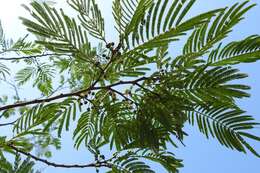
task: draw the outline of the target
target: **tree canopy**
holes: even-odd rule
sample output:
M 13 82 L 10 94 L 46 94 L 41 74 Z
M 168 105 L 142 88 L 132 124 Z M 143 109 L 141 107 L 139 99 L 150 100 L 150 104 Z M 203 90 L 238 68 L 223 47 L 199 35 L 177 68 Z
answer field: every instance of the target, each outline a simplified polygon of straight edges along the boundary
M 50 166 L 65 168 L 96 168 L 97 172 L 101 168 L 105 167 L 108 173 L 151 173 L 155 172 L 148 164 L 152 162 L 160 164 L 167 172 L 176 173 L 183 165 L 182 160 L 176 157 L 169 148 L 184 145 L 184 138 L 188 135 L 183 129 L 185 125 L 197 126 L 199 130 L 207 138 L 214 138 L 223 146 L 243 153 L 250 152 L 259 157 L 258 152 L 250 145 L 249 141 L 260 141 L 260 138 L 251 131 L 260 124 L 237 104 L 237 100 L 249 97 L 248 91 L 251 87 L 240 81 L 248 76 L 234 65 L 244 63 L 252 63 L 260 59 L 260 35 L 252 35 L 240 40 L 227 43 L 224 40 L 238 23 L 244 19 L 244 15 L 255 5 L 248 1 L 237 3 L 232 6 L 216 9 L 193 16 L 188 14 L 197 0 L 113 0 L 112 12 L 118 37 L 110 41 L 106 39 L 105 23 L 102 13 L 95 0 L 68 0 L 67 4 L 77 14 L 69 16 L 64 9 L 56 9 L 55 4 L 35 1 L 24 7 L 29 13 L 30 17 L 20 17 L 30 34 L 36 36 L 33 41 L 26 36 L 16 41 L 6 39 L 0 28 L 0 43 L 1 53 L 6 56 L 0 59 L 0 81 L 11 86 L 16 93 L 12 98 L 9 93 L 0 97 L 0 119 L 8 123 L 0 123 L 0 128 L 9 128 L 11 135 L 0 136 L 0 172 L 9 173 L 21 173 L 34 172 L 33 168 L 34 162 L 29 159 L 41 162 Z M 59 149 L 64 131 L 71 132 L 75 149 L 87 149 L 93 156 L 93 162 L 81 165 L 76 163 L 66 164 L 51 162 L 44 158 L 53 156 L 49 146 Z M 27 85 L 40 91 L 41 97 L 21 99 L 18 88 Z M 6 160 L 6 152 L 16 155 L 14 166 Z M 173 53 L 172 49 L 176 44 L 183 45 L 178 54 Z M 17 71 L 10 68 L 10 62 L 21 67 Z M 102 148 L 108 148 L 110 152 L 102 154 Z M 21 155 L 28 157 L 21 164 Z M 10 81 L 14 72 L 15 83 Z M 97 39 L 97 43 L 90 40 Z M 14 52 L 17 56 L 11 57 Z

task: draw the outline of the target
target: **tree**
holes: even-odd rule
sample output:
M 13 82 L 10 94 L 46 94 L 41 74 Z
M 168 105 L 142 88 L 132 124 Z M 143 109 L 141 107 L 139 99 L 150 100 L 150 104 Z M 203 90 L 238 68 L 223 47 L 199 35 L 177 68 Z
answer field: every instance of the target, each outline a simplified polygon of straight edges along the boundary
M 13 103 L 9 103 L 6 97 L 2 97 L 0 110 L 2 114 L 1 118 L 16 117 L 15 121 L 0 126 L 12 125 L 13 137 L 1 137 L 1 152 L 12 152 L 19 153 L 46 164 L 50 166 L 68 168 L 82 168 L 95 167 L 97 170 L 102 167 L 108 168 L 110 173 L 125 172 L 154 172 L 146 160 L 158 163 L 169 172 L 178 172 L 179 168 L 183 166 L 180 159 L 175 158 L 174 153 L 168 150 L 169 145 L 176 146 L 183 143 L 184 138 L 187 134 L 183 130 L 184 124 L 197 125 L 200 131 L 205 137 L 217 139 L 221 145 L 244 153 L 248 150 L 258 157 L 260 156 L 247 141 L 247 139 L 259 141 L 260 139 L 249 131 L 259 125 L 256 121 L 237 105 L 236 101 L 249 96 L 247 90 L 251 88 L 237 81 L 248 76 L 235 68 L 235 64 L 256 62 L 260 57 L 260 37 L 254 34 L 242 40 L 224 44 L 223 40 L 243 18 L 244 14 L 255 5 L 248 1 L 237 3 L 230 7 L 217 9 L 188 18 L 189 11 L 197 0 L 113 0 L 113 13 L 118 38 L 110 42 L 106 40 L 104 20 L 95 0 L 68 0 L 68 5 L 74 9 L 78 14 L 77 18 L 70 17 L 62 9 L 58 10 L 50 4 L 35 1 L 25 7 L 31 15 L 31 19 L 20 17 L 30 33 L 34 34 L 38 38 L 33 42 L 27 41 L 26 37 L 10 44 L 2 38 L 2 48 L 5 53 L 12 51 L 23 55 L 21 57 L 1 58 L 7 61 L 26 63 L 26 67 L 16 72 L 16 80 L 20 87 L 33 79 L 32 87 L 37 87 L 43 96 L 34 100 L 21 100 L 17 92 Z M 69 165 L 51 162 L 38 156 L 50 157 L 51 153 L 46 146 L 53 145 L 59 148 L 59 140 L 62 140 L 62 131 L 72 131 L 76 150 L 83 146 L 93 155 L 95 160 L 91 163 L 82 165 L 74 164 Z M 184 40 L 185 44 L 180 55 L 173 57 L 171 50 L 173 44 L 181 44 L 180 40 Z M 1 63 L 0 71 L 2 81 L 8 82 L 9 68 Z M 100 43 L 96 46 L 92 46 L 88 37 L 95 37 Z M 109 147 L 112 154 L 106 155 L 99 150 L 104 147 Z M 40 150 L 39 156 L 31 154 L 36 145 Z M 64 93 L 60 91 L 64 86 L 69 86 Z M 72 129 L 75 122 L 76 128 Z

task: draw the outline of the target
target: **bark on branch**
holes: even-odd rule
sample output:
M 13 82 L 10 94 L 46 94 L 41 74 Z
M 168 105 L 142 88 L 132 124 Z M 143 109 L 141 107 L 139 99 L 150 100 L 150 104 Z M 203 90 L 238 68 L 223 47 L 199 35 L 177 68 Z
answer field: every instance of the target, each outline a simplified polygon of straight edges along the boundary
M 88 88 L 74 92 L 62 94 L 56 96 L 43 99 L 38 99 L 30 101 L 14 103 L 14 104 L 7 105 L 0 107 L 0 111 L 6 110 L 14 108 L 26 106 L 36 104 L 42 103 L 49 102 L 60 99 L 70 97 L 77 96 L 75 97 L 80 97 L 82 93 L 83 94 L 86 93 L 90 91 L 104 89 L 111 89 L 111 88 L 119 85 L 123 85 L 130 84 L 134 85 L 138 82 L 143 81 L 148 79 L 150 79 L 146 77 L 142 77 L 140 78 L 135 80 L 127 81 L 120 81 L 116 83 L 110 85 L 104 86 L 96 87 L 93 85 L 92 85 Z
M 0 57 L 0 60 L 9 61 L 17 60 L 28 59 L 37 58 L 49 56 L 66 56 L 69 54 L 63 54 L 51 53 L 47 53 L 49 54 L 44 54 L 36 55 L 28 56 L 14 57 L 4 58 L 6 57 Z
M 103 167 L 112 168 L 112 164 L 109 163 L 110 160 L 98 161 L 94 163 L 84 164 L 62 164 L 48 161 L 48 160 L 40 158 L 30 153 L 24 151 L 12 145 L 8 145 L 10 148 L 17 152 L 33 159 L 36 161 L 42 162 L 43 163 L 49 166 L 63 168 L 80 168 L 97 167 L 95 168 Z

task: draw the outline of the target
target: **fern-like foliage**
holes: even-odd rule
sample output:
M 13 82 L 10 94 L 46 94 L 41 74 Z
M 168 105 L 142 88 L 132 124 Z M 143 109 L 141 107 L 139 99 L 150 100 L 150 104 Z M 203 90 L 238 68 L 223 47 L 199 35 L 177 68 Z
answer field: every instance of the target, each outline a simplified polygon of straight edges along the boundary
M 28 158 L 22 161 L 21 156 L 18 154 L 17 153 L 13 164 L 7 161 L 4 157 L 5 156 L 1 155 L 0 162 L 1 167 L 0 168 L 0 172 L 3 173 L 40 173 L 39 171 L 35 171 L 33 168 L 35 164 L 35 163 Z
M 200 102 L 205 104 L 209 103 L 216 104 L 223 102 L 224 103 L 232 103 L 235 101 L 234 98 L 238 98 L 249 97 L 249 94 L 244 91 L 250 89 L 248 86 L 240 84 L 229 84 L 233 80 L 242 79 L 248 76 L 246 74 L 238 73 L 239 70 L 228 67 L 220 68 L 222 67 L 216 67 L 208 70 L 203 66 L 197 69 L 188 75 L 186 83 L 185 81 L 183 92 L 189 97 L 196 102 L 200 103 Z
M 223 9 L 215 16 L 208 22 L 196 28 L 188 39 L 186 44 L 185 45 L 183 50 L 183 54 L 187 54 L 196 53 L 200 52 L 205 53 L 217 43 L 227 37 L 230 32 L 231 32 L 233 27 L 237 24 L 243 19 L 243 15 L 255 5 L 247 5 L 249 1 L 246 1 L 242 3 L 241 4 L 237 3 L 232 6 L 233 7 Z
M 37 66 L 35 67 L 29 66 L 24 68 L 20 70 L 16 73 L 16 80 L 20 86 L 21 85 L 22 85 L 29 81 L 30 79 L 34 78 L 35 80 L 33 83 L 33 87 L 37 86 L 38 89 L 45 95 L 46 95 L 50 94 L 53 88 L 52 87 L 52 79 L 54 76 L 54 70 L 51 65 L 44 63 L 40 63 L 42 64 L 37 64 Z
M 5 65 L 1 63 L 0 64 L 0 72 L 1 78 L 5 79 L 7 74 L 8 76 L 10 74 L 9 70 L 10 71 L 8 67 Z
M 130 150 L 125 153 L 126 154 L 121 154 L 118 158 L 113 161 L 113 166 L 111 171 L 108 171 L 108 173 L 132 173 L 143 172 L 154 173 L 154 172 L 149 165 L 145 164 L 146 163 L 141 160 L 148 160 L 153 162 L 157 162 L 164 166 L 165 170 L 170 173 L 174 173 L 178 170 L 176 169 L 183 166 L 181 162 L 181 160 L 175 158 L 174 154 L 170 152 L 161 152 L 155 153 L 149 150 L 136 150 L 132 151 Z
M 5 38 L 4 32 L 0 21 L 0 46 L 1 54 L 12 52 L 14 52 L 18 54 L 29 55 L 38 54 L 42 53 L 43 49 L 44 48 L 37 44 L 36 44 L 33 42 L 28 41 L 25 39 L 29 36 L 27 34 L 24 38 L 20 38 L 16 41 L 14 41 L 11 39 L 9 40 Z
M 20 133 L 28 133 L 37 134 L 39 128 L 43 129 L 43 132 L 49 130 L 52 126 L 53 125 L 57 124 L 58 131 L 58 136 L 62 136 L 61 135 L 63 129 L 69 130 L 70 122 L 71 119 L 75 120 L 76 118 L 77 102 L 75 99 L 71 99 L 69 98 L 60 103 L 52 103 L 44 105 L 45 104 L 40 104 L 33 107 L 24 113 L 17 121 L 14 127 L 14 131 L 19 134 Z
M 7 50 L 4 51 L 10 51 L 8 52 L 12 51 L 17 53 L 18 54 L 30 55 L 41 54 L 43 51 L 43 47 L 38 44 L 37 44 L 33 42 L 26 41 L 27 36 L 23 37 L 25 38 L 21 38 L 19 39 L 11 45 L 10 46 Z
M 108 172 L 115 173 L 133 173 L 146 172 L 153 173 L 155 169 L 149 165 L 150 161 L 158 163 L 170 173 L 177 173 L 182 166 L 181 160 L 175 158 L 174 154 L 169 151 L 169 145 L 177 147 L 179 143 L 184 143 L 187 133 L 183 130 L 186 124 L 197 125 L 200 132 L 208 138 L 214 138 L 225 147 L 246 153 L 248 150 L 258 157 L 258 152 L 250 145 L 249 140 L 260 141 L 259 137 L 250 132 L 259 125 L 252 116 L 246 114 L 237 103 L 238 99 L 249 97 L 248 90 L 251 88 L 240 81 L 248 76 L 232 66 L 235 64 L 255 62 L 260 59 L 260 40 L 259 35 L 252 35 L 242 40 L 229 43 L 223 41 L 249 10 L 256 5 L 248 1 L 237 3 L 230 7 L 216 9 L 194 16 L 188 15 L 196 0 L 113 0 L 112 11 L 118 36 L 113 42 L 107 42 L 105 35 L 105 21 L 95 0 L 68 0 L 68 5 L 76 11 L 77 18 L 67 15 L 63 10 L 59 10 L 45 3 L 33 2 L 26 8 L 31 14 L 31 19 L 20 17 L 28 31 L 37 36 L 35 43 L 28 43 L 18 39 L 17 49 L 21 48 L 23 54 L 33 55 L 39 53 L 43 50 L 57 54 L 66 54 L 49 58 L 50 62 L 34 59 L 27 62 L 27 66 L 17 72 L 16 79 L 20 86 L 34 78 L 33 87 L 37 86 L 45 98 L 27 102 L 19 102 L 13 105 L 1 108 L 14 111 L 13 108 L 20 107 L 19 118 L 15 121 L 13 130 L 16 136 L 12 142 L 21 137 L 50 135 L 55 131 L 60 139 L 63 131 L 73 130 L 74 147 L 78 149 L 83 147 L 92 153 L 96 162 L 92 166 L 98 168 L 104 166 L 109 168 Z M 62 87 L 66 81 L 69 85 L 68 93 L 50 96 L 55 91 L 54 87 L 56 77 L 60 78 Z M 173 55 L 173 43 L 183 39 L 188 38 L 180 43 L 183 47 L 180 55 Z M 5 79 L 9 71 L 6 66 L 0 64 L 0 75 Z M 95 48 L 89 41 L 89 35 L 95 38 L 101 43 Z M 104 146 L 115 152 L 113 156 L 109 153 L 101 153 Z M 26 53 L 25 47 L 31 47 L 30 51 Z
M 118 0 L 114 2 L 114 11 L 113 13 L 118 26 L 117 27 L 120 32 L 125 34 L 122 37 L 126 42 L 127 47 L 130 47 L 130 42 L 135 49 L 149 49 L 166 45 L 170 42 L 179 40 L 179 36 L 185 35 L 186 32 L 190 30 L 195 26 L 199 25 L 207 21 L 210 17 L 216 15 L 214 14 L 220 10 L 216 10 L 208 12 L 187 20 L 183 21 L 184 18 L 194 3 L 196 1 L 182 1 L 176 0 L 171 2 L 167 0 L 163 1 L 141 0 L 132 1 L 124 0 L 122 1 Z
M 71 0 L 67 2 L 70 3 L 68 4 L 80 14 L 79 17 L 78 15 L 80 22 L 81 20 L 82 25 L 89 33 L 91 35 L 94 37 L 102 40 L 105 41 L 104 20 L 98 7 L 94 0 L 85 1 L 83 0 Z
M 21 18 L 23 22 L 28 28 L 29 31 L 37 35 L 48 39 L 39 41 L 36 42 L 45 46 L 50 50 L 57 52 L 73 53 L 80 57 L 78 58 L 84 59 L 87 61 L 93 61 L 87 56 L 91 54 L 90 42 L 89 44 L 86 31 L 82 29 L 82 27 L 77 24 L 75 19 L 73 19 L 66 15 L 62 10 L 59 12 L 54 8 L 49 7 L 46 3 L 41 4 L 33 1 L 32 6 L 35 11 L 30 12 L 36 21 L 37 19 L 37 23 L 27 19 Z
M 231 81 L 248 77 L 244 74 L 238 73 L 238 70 L 230 67 L 217 67 L 206 70 L 207 67 L 203 66 L 190 73 L 185 79 L 187 80 L 181 85 L 174 91 L 182 95 L 184 94 L 183 99 L 187 99 L 191 102 L 192 110 L 188 111 L 189 122 L 194 126 L 195 119 L 200 131 L 208 137 L 210 135 L 217 138 L 222 145 L 236 150 L 245 152 L 245 148 L 252 150 L 252 146 L 248 145 L 240 134 L 240 132 L 245 133 L 242 131 L 254 128 L 255 125 L 259 125 L 254 120 L 254 118 L 248 115 L 244 115 L 245 112 L 243 111 L 236 105 L 235 100 L 237 98 L 250 97 L 246 90 L 250 89 L 248 86 L 240 84 L 231 84 Z M 251 136 L 246 136 L 253 139 L 258 139 L 257 137 Z M 255 151 L 252 152 L 259 156 Z
M 211 135 L 212 137 L 216 137 L 221 144 L 229 148 L 239 150 L 237 151 L 246 152 L 245 148 L 246 148 L 259 157 L 259 155 L 246 141 L 244 137 L 254 139 L 259 141 L 259 137 L 254 136 L 247 133 L 246 130 L 253 129 L 255 125 L 259 125 L 260 124 L 255 122 L 253 117 L 249 115 L 244 115 L 244 111 L 237 109 L 229 109 L 231 108 L 221 106 L 209 107 L 198 106 L 196 110 L 189 112 L 190 120 L 190 124 L 194 124 L 195 119 L 201 132 L 207 136 Z
M 259 48 L 260 50 L 260 37 L 257 35 L 253 35 L 241 41 L 232 42 L 222 48 L 221 44 L 220 44 L 217 49 L 211 51 L 210 55 L 208 60 L 211 65 L 216 66 L 229 65 L 241 63 L 248 63 L 257 61 L 259 59 L 260 53 Z

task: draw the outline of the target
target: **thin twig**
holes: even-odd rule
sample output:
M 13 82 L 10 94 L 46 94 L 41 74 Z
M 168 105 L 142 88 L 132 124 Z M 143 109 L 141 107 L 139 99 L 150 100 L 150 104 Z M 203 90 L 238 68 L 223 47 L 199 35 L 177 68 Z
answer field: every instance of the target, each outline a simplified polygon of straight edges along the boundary
M 29 105 L 36 104 L 40 103 L 49 102 L 60 99 L 70 97 L 76 96 L 79 97 L 82 93 L 86 93 L 93 90 L 108 89 L 112 87 L 114 87 L 120 85 L 134 84 L 137 82 L 143 81 L 150 78 L 145 77 L 141 77 L 141 78 L 135 80 L 129 81 L 120 81 L 116 83 L 109 85 L 105 86 L 101 86 L 95 87 L 95 84 L 100 80 L 97 80 L 89 87 L 85 89 L 74 92 L 63 94 L 58 95 L 56 96 L 43 99 L 38 99 L 30 101 L 20 102 L 8 105 L 7 105 L 0 107 L 0 111 L 6 110 L 8 109 L 20 107 Z
M 7 123 L 4 123 L 0 124 L 0 127 L 14 125 L 17 121 L 16 119 L 15 121 Z
M 14 150 L 15 151 L 22 154 L 35 160 L 43 163 L 49 166 L 57 167 L 62 168 L 79 168 L 96 167 L 104 167 L 111 168 L 112 166 L 113 165 L 107 162 L 110 160 L 101 161 L 95 162 L 97 163 L 83 164 L 63 164 L 52 162 L 49 161 L 38 157 L 30 153 L 24 151 L 14 146 L 9 144 L 8 146 Z
M 0 57 L 0 60 L 10 61 L 17 60 L 28 59 L 37 58 L 49 56 L 71 56 L 68 54 L 64 54 L 50 53 L 48 53 L 46 54 L 33 55 L 29 56 L 13 57 L 6 58 L 4 57 Z
M 160 98 L 161 98 L 161 95 L 153 91 L 148 89 L 149 88 L 146 88 L 137 82 L 134 84 L 140 87 L 140 88 L 155 95 Z
M 136 105 L 138 105 L 138 103 L 137 103 L 131 99 L 127 97 L 122 93 L 112 88 L 109 88 L 109 90 L 110 90 L 115 93 L 116 93 L 122 97 L 126 100 L 127 100 L 135 104 Z

